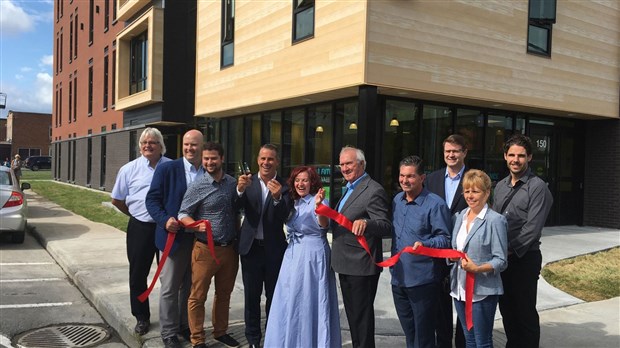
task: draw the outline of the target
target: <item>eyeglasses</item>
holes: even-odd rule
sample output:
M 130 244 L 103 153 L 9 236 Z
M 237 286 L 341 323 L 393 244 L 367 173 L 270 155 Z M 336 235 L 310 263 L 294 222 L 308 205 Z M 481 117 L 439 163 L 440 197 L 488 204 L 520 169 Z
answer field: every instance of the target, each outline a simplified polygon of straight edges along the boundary
M 159 143 L 159 141 L 142 141 L 141 140 L 140 145 L 145 146 L 143 145 L 148 145 L 152 146 L 160 144 Z

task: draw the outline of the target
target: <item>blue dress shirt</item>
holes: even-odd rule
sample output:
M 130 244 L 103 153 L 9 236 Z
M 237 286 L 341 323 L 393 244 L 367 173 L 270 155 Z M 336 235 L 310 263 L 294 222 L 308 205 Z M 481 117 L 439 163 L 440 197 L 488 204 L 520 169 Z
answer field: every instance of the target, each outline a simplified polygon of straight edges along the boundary
M 450 212 L 444 200 L 440 197 L 424 188 L 420 193 L 411 203 L 406 200 L 404 192 L 397 194 L 393 200 L 393 221 L 392 256 L 407 246 L 412 246 L 416 241 L 420 241 L 425 247 L 436 248 L 450 248 L 451 222 Z M 439 261 L 445 263 L 444 259 L 433 260 L 431 257 L 404 253 L 396 264 L 390 268 L 392 276 L 392 285 L 403 287 L 409 287 L 418 286 L 440 281 Z

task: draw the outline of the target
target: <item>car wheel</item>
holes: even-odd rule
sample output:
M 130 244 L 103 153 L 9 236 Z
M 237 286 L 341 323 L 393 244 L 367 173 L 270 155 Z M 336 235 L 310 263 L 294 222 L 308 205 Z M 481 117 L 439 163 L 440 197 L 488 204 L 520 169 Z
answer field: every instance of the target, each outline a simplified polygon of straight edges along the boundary
M 31 168 L 32 171 L 37 171 L 39 170 L 39 166 L 37 165 L 33 165 Z
M 11 237 L 11 241 L 12 243 L 21 244 L 24 242 L 25 238 L 25 231 L 26 230 L 12 233 Z

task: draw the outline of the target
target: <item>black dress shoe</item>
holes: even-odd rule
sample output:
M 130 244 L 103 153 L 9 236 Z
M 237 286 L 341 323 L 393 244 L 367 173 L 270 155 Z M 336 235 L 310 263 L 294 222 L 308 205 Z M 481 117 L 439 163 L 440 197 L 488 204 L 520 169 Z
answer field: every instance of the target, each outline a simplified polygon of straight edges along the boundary
M 179 334 L 179 335 L 187 341 L 190 342 L 190 339 L 191 333 L 189 328 L 186 329 L 182 330 L 181 330 Z
M 260 348 L 260 345 L 258 344 L 249 344 L 249 348 Z
M 177 335 L 166 338 L 163 338 L 164 347 L 167 348 L 182 348 L 182 345 L 176 336 Z
M 231 336 L 228 334 L 224 334 L 224 335 L 217 337 L 214 339 L 222 343 L 227 346 L 232 348 L 237 347 L 241 344 Z
M 142 320 L 138 319 L 135 327 L 134 330 L 135 333 L 141 336 L 146 334 L 149 330 L 150 326 L 150 321 L 148 320 Z
M 193 348 L 208 348 L 208 345 L 205 343 L 200 343 L 202 344 L 193 345 Z

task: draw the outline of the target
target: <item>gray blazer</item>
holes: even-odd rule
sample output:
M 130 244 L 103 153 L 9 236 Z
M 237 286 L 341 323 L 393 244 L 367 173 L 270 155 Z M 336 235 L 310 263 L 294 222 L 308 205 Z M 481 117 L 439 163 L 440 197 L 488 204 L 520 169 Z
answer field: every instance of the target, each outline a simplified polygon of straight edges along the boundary
M 500 273 L 508 267 L 507 256 L 507 222 L 504 216 L 494 211 L 489 208 L 486 213 L 484 219 L 476 219 L 471 227 L 465 242 L 464 251 L 474 263 L 478 265 L 489 263 L 494 267 L 494 272 L 477 273 L 475 279 L 474 295 L 499 295 L 503 294 L 503 287 Z M 451 288 L 453 292 L 457 292 L 457 276 L 463 284 L 465 284 L 466 273 L 460 269 L 460 262 L 456 262 L 452 267 L 451 274 Z M 456 238 L 462 222 L 465 217 L 466 209 L 456 215 L 452 236 L 452 247 L 456 250 Z
M 391 236 L 391 223 L 389 215 L 390 206 L 387 194 L 382 186 L 367 175 L 355 188 L 345 203 L 341 212 L 345 216 L 352 221 L 359 219 L 367 219 L 367 227 L 364 234 L 372 254 L 372 259 L 358 242 L 354 234 L 332 221 L 331 225 L 333 236 L 332 244 L 331 263 L 332 268 L 335 272 L 347 275 L 366 276 L 380 273 L 382 269 L 373 263 L 382 261 L 382 238 Z

